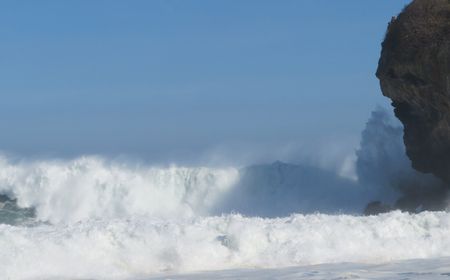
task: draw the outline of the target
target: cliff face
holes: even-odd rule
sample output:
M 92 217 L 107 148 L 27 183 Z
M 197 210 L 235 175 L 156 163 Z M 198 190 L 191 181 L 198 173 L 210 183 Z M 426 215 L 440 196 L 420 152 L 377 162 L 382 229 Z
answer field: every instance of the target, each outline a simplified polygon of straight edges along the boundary
M 404 139 L 407 155 L 411 160 L 414 168 L 420 171 L 433 174 L 444 180 L 446 183 L 450 183 L 450 0 L 414 0 L 397 18 L 393 18 L 388 28 L 385 40 L 382 45 L 382 51 L 377 72 L 383 94 L 391 99 L 394 107 L 396 116 L 401 120 L 404 126 Z

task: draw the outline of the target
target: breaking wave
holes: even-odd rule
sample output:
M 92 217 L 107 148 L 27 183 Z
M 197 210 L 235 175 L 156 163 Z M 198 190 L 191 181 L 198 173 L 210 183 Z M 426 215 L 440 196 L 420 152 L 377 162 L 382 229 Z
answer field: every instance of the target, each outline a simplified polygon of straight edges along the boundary
M 377 200 L 390 203 L 403 196 L 422 195 L 424 190 L 439 189 L 441 183 L 432 176 L 420 174 L 413 170 L 405 154 L 401 138 L 401 127 L 391 121 L 388 113 L 379 110 L 373 113 L 362 136 L 361 144 L 352 162 L 345 160 L 345 170 L 355 170 L 356 176 L 343 176 L 341 170 L 328 170 L 303 164 L 290 164 L 279 162 L 242 167 L 162 167 L 110 160 L 100 157 L 88 156 L 70 160 L 19 160 L 0 155 L 0 277 L 13 279 L 34 278 L 119 278 L 142 277 L 157 273 L 256 267 L 264 268 L 339 262 L 383 262 L 393 260 L 450 256 L 450 226 L 450 214 L 443 212 L 424 212 L 417 214 L 394 212 L 377 216 L 364 217 L 360 214 L 370 201 Z
M 54 223 L 71 223 L 93 219 L 108 219 L 144 216 L 153 218 L 180 219 L 237 212 L 248 216 L 276 217 L 287 216 L 293 213 L 312 213 L 318 211 L 325 213 L 360 213 L 370 199 L 370 193 L 352 180 L 340 177 L 330 172 L 316 168 L 277 162 L 273 164 L 253 166 L 240 169 L 236 168 L 217 168 L 157 167 L 131 166 L 94 157 L 85 157 L 69 161 L 45 161 L 12 163 L 5 158 L 0 160 L 0 193 L 7 196 L 16 204 L 18 209 L 32 209 L 37 220 Z
M 216 169 L 212 168 L 195 168 L 171 167 L 165 168 L 136 166 L 134 167 L 116 162 L 109 162 L 97 157 L 85 157 L 70 161 L 45 161 L 14 163 L 9 162 L 5 157 L 0 162 L 0 192 L 16 200 L 17 205 L 22 208 L 34 208 L 38 219 L 42 221 L 71 223 L 91 219 L 99 219 L 126 218 L 136 216 L 144 216 L 162 218 L 169 218 L 178 217 L 183 218 L 207 214 L 221 195 L 232 187 L 238 179 L 238 171 L 233 168 Z
M 72 160 L 13 160 L 5 156 L 0 156 L 0 195 L 6 195 L 21 209 L 31 209 L 37 220 L 55 223 L 70 223 L 92 219 L 108 219 L 141 216 L 156 218 L 182 218 L 238 213 L 249 216 L 270 217 L 281 217 L 296 213 L 304 214 L 318 212 L 332 214 L 342 213 L 359 214 L 370 201 L 379 200 L 389 203 L 408 193 L 422 194 L 419 190 L 433 190 L 433 186 L 440 186 L 438 180 L 429 175 L 421 174 L 413 170 L 404 150 L 401 127 L 394 123 L 386 111 L 379 109 L 373 113 L 362 135 L 361 145 L 356 153 L 357 157 L 353 164 L 358 179 L 340 176 L 339 171 L 327 170 L 302 164 L 290 164 L 278 162 L 239 168 L 183 167 L 175 166 L 165 167 L 149 166 L 109 160 L 99 157 L 83 157 Z
M 268 268 L 326 263 L 355 262 L 378 263 L 396 260 L 450 256 L 450 214 L 442 212 L 425 212 L 418 214 L 393 212 L 379 216 L 359 217 L 344 215 L 325 215 L 321 214 L 299 215 L 276 219 L 248 218 L 238 215 L 198 218 L 175 222 L 171 221 L 139 218 L 102 221 L 93 220 L 67 225 L 41 225 L 33 227 L 17 227 L 0 224 L 0 270 L 3 278 L 20 279 L 31 277 L 39 279 L 53 277 L 58 280 L 65 277 L 76 278 L 140 278 L 157 273 L 170 272 L 184 272 L 240 268 Z

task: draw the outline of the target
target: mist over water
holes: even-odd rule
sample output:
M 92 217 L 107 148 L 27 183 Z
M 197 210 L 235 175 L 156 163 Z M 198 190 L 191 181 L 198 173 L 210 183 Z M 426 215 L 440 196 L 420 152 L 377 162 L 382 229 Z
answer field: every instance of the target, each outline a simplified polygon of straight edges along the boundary
M 361 214 L 364 208 L 370 201 L 379 200 L 385 203 L 393 203 L 404 194 L 419 193 L 423 190 L 438 189 L 441 183 L 432 176 L 419 173 L 412 169 L 409 160 L 406 156 L 402 138 L 402 128 L 386 110 L 379 108 L 373 112 L 362 134 L 360 146 L 354 156 L 350 155 L 334 170 L 308 164 L 293 164 L 278 162 L 240 167 L 182 167 L 174 165 L 167 167 L 152 166 L 92 156 L 87 156 L 69 160 L 14 160 L 4 156 L 0 157 L 0 194 L 13 199 L 19 208 L 33 209 L 37 220 L 55 223 L 69 223 L 92 219 L 107 219 L 140 216 L 163 218 L 184 218 L 235 213 L 249 216 L 268 217 L 281 217 L 296 213 L 311 213 L 318 212 L 332 214 L 340 213 Z
M 371 263 L 421 257 L 442 257 L 450 246 L 450 216 L 444 212 L 425 212 L 417 215 L 395 212 L 378 216 L 366 217 L 360 216 L 369 202 L 376 200 L 393 204 L 400 198 L 440 188 L 441 183 L 432 176 L 421 174 L 413 170 L 405 152 L 402 140 L 402 128 L 386 110 L 378 109 L 372 113 L 362 134 L 360 146 L 339 165 L 330 164 L 334 169 L 308 164 L 294 164 L 279 162 L 246 166 L 210 167 L 156 166 L 109 159 L 96 156 L 85 156 L 70 160 L 37 160 L 15 159 L 5 156 L 0 156 L 0 247 L 0 274 L 13 278 L 38 277 L 138 277 L 161 272 L 180 272 L 251 267 L 275 267 L 349 261 Z
M 355 166 L 359 184 L 366 186 L 376 191 L 375 198 L 384 202 L 392 203 L 400 197 L 404 202 L 402 204 L 412 204 L 409 210 L 413 210 L 417 207 L 424 207 L 429 209 L 442 208 L 447 193 L 447 189 L 443 182 L 430 174 L 424 174 L 417 171 L 412 168 L 411 162 L 406 155 L 405 148 L 403 141 L 403 128 L 397 119 L 393 117 L 391 113 L 381 108 L 377 108 L 372 114 L 361 136 L 361 143 L 359 148 L 356 153 L 357 158 Z

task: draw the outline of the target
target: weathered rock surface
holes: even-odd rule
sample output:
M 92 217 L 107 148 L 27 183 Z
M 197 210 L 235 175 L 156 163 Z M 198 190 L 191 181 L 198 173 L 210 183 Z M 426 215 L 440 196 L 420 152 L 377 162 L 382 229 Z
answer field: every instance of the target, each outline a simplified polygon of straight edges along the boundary
M 401 120 L 404 126 L 404 139 L 407 155 L 411 160 L 414 168 L 420 171 L 433 174 L 444 180 L 446 183 L 450 183 L 450 0 L 414 0 L 397 18 L 393 18 L 389 25 L 385 40 L 382 45 L 382 51 L 377 72 L 383 94 L 391 99 L 394 107 L 396 116 Z

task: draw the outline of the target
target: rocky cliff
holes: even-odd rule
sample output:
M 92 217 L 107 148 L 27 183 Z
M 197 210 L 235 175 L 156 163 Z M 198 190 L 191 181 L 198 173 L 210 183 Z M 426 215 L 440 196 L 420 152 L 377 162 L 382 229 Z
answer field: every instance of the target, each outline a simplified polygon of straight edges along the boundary
M 411 160 L 414 168 L 425 173 L 431 173 L 442 179 L 448 184 L 450 183 L 450 0 L 415 0 L 406 7 L 398 17 L 394 17 L 389 24 L 386 36 L 382 46 L 382 51 L 377 72 L 383 94 L 391 99 L 394 107 L 396 116 L 401 120 L 404 126 L 404 139 L 407 155 Z

